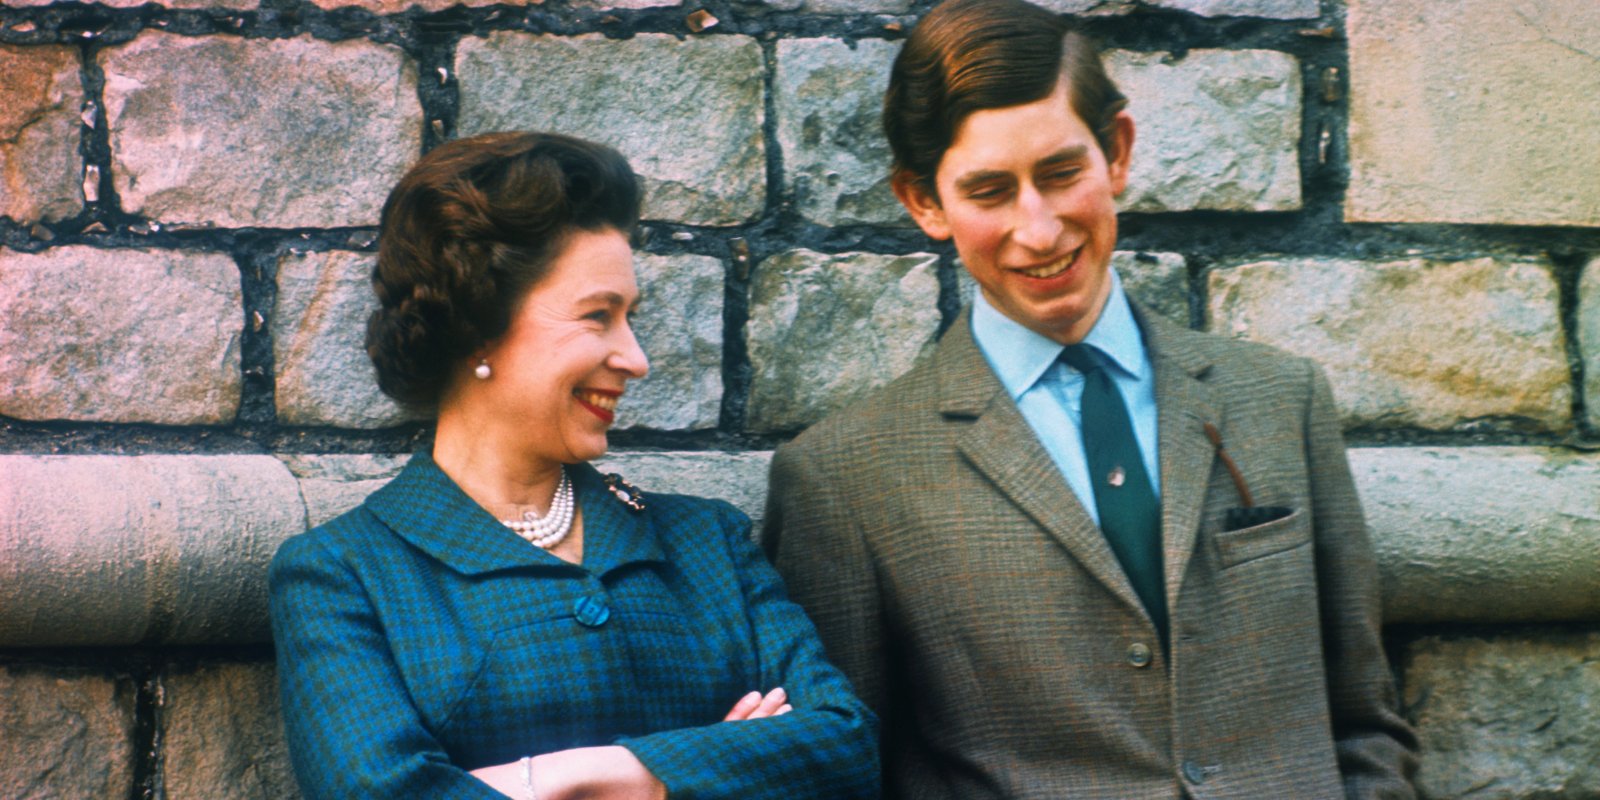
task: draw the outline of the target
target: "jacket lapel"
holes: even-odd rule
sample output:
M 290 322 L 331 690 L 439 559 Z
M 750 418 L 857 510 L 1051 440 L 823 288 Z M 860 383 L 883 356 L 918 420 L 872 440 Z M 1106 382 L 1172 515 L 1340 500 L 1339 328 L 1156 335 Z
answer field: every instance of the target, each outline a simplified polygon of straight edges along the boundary
M 971 335 L 968 312 L 962 312 L 941 341 L 933 364 L 939 383 L 941 411 L 947 420 L 972 420 L 955 434 L 956 448 L 1011 501 L 1056 540 L 1090 573 L 1132 608 L 1142 610 L 1142 605 L 1099 528 L 1095 525 L 1032 430 L 993 373 Z
M 440 469 L 426 451 L 415 453 L 397 478 L 370 495 L 365 503 L 366 507 L 400 537 L 438 561 L 462 574 L 473 575 L 502 569 L 531 566 L 572 567 L 560 559 L 527 543 L 503 525 L 469 497 Z
M 1175 610 L 1184 572 L 1194 550 L 1199 522 L 1216 453 L 1203 428 L 1207 422 L 1221 428 L 1220 400 L 1212 386 L 1204 380 L 1212 364 L 1200 346 L 1199 335 L 1133 303 L 1134 312 L 1140 323 L 1155 373 L 1158 414 L 1158 451 L 1160 459 L 1165 578 L 1169 607 Z

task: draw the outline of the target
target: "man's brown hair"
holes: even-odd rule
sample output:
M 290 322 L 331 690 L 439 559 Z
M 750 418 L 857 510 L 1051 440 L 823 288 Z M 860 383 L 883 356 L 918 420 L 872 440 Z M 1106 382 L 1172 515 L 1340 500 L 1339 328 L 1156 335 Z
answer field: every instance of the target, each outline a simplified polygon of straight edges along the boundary
M 1114 118 L 1128 103 L 1105 72 L 1096 46 L 1059 16 L 1021 0 L 949 0 L 934 8 L 917 24 L 894 63 L 884 105 L 884 128 L 893 153 L 893 174 L 896 182 L 914 182 L 936 197 L 933 178 L 944 152 L 949 148 L 962 121 L 975 111 L 1027 104 L 1048 97 L 1060 79 L 1069 80 L 1069 98 L 1074 111 L 1093 132 L 1108 160 L 1115 157 Z

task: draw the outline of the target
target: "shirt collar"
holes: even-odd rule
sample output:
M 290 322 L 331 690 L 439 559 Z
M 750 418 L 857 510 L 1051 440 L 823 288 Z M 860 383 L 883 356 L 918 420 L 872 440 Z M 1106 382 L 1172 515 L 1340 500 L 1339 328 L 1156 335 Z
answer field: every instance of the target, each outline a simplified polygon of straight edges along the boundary
M 990 304 L 980 290 L 974 298 L 971 319 L 973 336 L 999 380 L 1014 400 L 1034 386 L 1056 361 L 1063 346 L 1007 317 Z M 1111 280 L 1110 293 L 1100 316 L 1084 340 L 1102 352 L 1118 370 L 1141 380 L 1149 368 L 1149 362 L 1141 333 L 1116 270 L 1108 267 Z

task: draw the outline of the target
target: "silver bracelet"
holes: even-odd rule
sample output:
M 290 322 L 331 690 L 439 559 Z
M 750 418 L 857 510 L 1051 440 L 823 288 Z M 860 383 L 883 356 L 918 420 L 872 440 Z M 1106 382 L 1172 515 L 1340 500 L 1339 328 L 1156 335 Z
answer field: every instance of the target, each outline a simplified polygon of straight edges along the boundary
M 527 800 L 538 800 L 537 795 L 534 789 L 532 779 L 533 772 L 531 756 L 525 756 L 521 759 L 522 775 Z

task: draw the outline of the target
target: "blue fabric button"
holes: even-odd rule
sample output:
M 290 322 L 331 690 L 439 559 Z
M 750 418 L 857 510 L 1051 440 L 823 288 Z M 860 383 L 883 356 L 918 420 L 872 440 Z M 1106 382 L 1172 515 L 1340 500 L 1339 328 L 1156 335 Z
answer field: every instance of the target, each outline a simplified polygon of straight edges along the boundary
M 610 617 L 610 611 L 604 597 L 600 595 L 590 595 L 579 598 L 574 605 L 574 613 L 577 621 L 584 626 L 594 628 L 604 625 Z
M 1181 766 L 1181 770 L 1186 778 L 1193 783 L 1199 784 L 1204 782 L 1206 778 L 1206 770 L 1194 761 L 1184 761 Z

